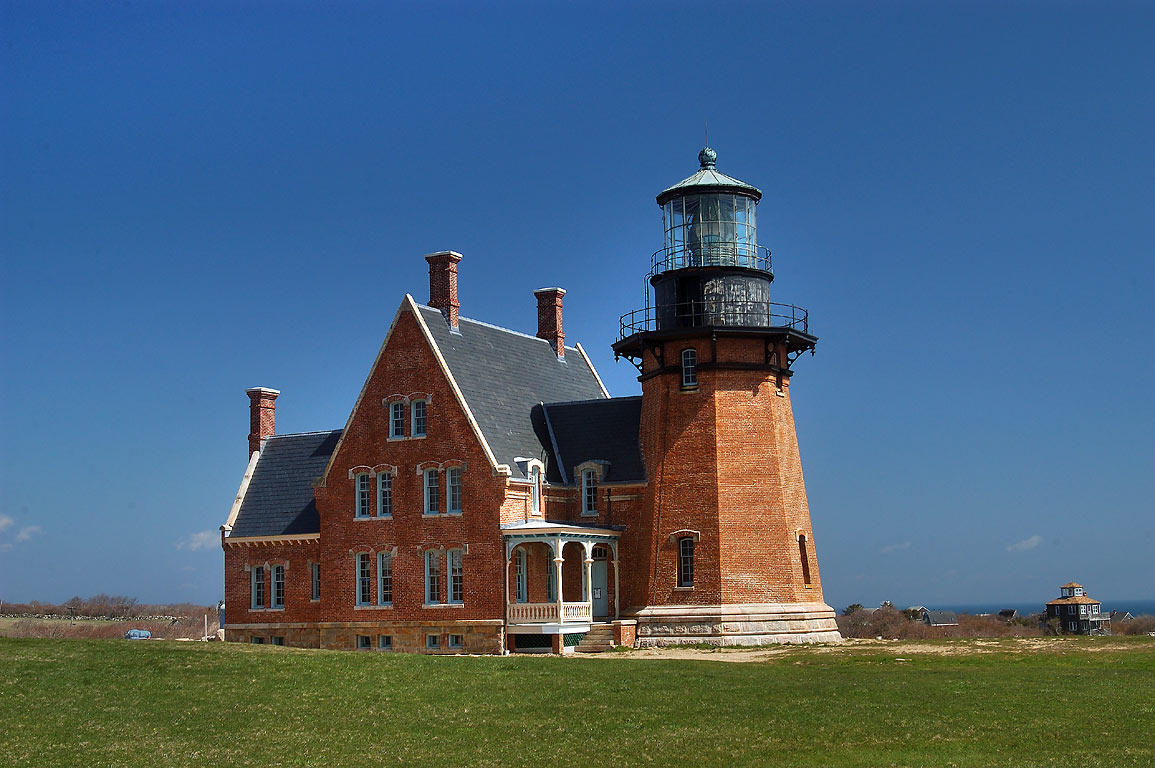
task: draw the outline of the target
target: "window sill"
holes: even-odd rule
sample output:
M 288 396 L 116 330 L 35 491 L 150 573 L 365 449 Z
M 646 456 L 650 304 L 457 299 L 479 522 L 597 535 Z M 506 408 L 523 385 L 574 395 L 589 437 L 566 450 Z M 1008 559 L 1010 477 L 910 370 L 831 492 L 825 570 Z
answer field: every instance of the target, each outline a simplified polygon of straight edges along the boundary
M 599 513 L 596 511 L 590 512 L 584 511 L 581 513 L 581 517 L 598 517 Z
M 420 516 L 424 519 L 439 518 L 447 516 L 441 513 L 434 513 L 426 512 Z
M 446 513 L 449 516 L 459 517 L 463 516 L 463 510 L 453 510 Z
M 422 609 L 437 609 L 444 608 L 459 609 L 464 607 L 464 603 L 426 603 L 422 605 Z
M 320 598 L 311 598 L 310 601 L 312 603 L 319 603 L 321 602 Z
M 394 607 L 392 603 L 378 605 L 374 604 L 356 605 L 354 606 L 354 610 L 390 610 Z
M 693 591 L 695 587 L 691 586 L 677 586 L 673 587 L 674 591 Z
M 377 521 L 388 520 L 392 520 L 392 515 L 386 515 L 384 516 L 355 516 L 354 519 L 355 522 L 377 520 Z
M 683 393 L 694 393 L 699 391 L 699 385 L 694 385 L 692 386 L 682 386 L 679 390 Z

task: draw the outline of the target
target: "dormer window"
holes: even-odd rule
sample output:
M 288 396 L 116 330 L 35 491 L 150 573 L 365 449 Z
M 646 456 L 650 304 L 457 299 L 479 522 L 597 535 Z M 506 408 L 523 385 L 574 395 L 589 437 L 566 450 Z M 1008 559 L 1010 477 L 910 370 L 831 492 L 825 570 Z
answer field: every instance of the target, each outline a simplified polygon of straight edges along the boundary
M 531 514 L 536 515 L 541 515 L 541 505 L 542 490 L 541 483 L 541 468 L 535 465 L 530 471 L 531 491 Z
M 598 515 L 597 504 L 598 471 L 592 468 L 583 470 L 581 474 L 582 498 L 582 515 Z
M 1084 594 L 1084 590 L 1081 588 L 1075 588 L 1074 591 L 1075 596 L 1081 596 Z

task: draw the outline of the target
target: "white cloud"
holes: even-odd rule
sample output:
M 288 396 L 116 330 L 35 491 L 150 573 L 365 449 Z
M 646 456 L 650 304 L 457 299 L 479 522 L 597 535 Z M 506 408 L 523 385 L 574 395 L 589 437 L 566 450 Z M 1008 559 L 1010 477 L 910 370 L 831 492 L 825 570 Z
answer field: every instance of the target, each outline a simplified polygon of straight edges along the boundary
M 880 549 L 880 552 L 885 554 L 908 549 L 913 545 L 909 540 L 904 542 L 899 542 L 888 545 Z
M 1038 547 L 1042 542 L 1042 537 L 1036 534 L 1028 538 L 1010 545 L 1006 547 L 1006 551 L 1011 552 L 1016 552 L 1027 551 Z
M 31 526 L 26 526 L 19 529 L 14 538 L 15 543 L 21 543 L 30 540 L 32 537 L 43 533 L 43 529 L 39 526 L 33 525 Z
M 0 551 L 11 551 L 16 544 L 25 543 L 35 536 L 43 533 L 41 526 L 33 525 L 16 528 L 16 520 L 9 515 L 0 515 Z
M 209 530 L 191 534 L 180 540 L 176 545 L 177 549 L 194 551 L 206 549 L 210 548 L 219 544 L 220 539 L 220 535 L 218 531 Z

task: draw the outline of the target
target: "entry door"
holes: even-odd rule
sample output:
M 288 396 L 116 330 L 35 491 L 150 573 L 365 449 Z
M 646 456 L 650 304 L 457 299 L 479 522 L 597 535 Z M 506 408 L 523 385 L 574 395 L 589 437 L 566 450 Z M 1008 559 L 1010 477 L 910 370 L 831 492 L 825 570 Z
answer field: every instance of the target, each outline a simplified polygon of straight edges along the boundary
M 607 560 L 595 560 L 591 567 L 592 589 L 592 610 L 594 617 L 608 617 Z

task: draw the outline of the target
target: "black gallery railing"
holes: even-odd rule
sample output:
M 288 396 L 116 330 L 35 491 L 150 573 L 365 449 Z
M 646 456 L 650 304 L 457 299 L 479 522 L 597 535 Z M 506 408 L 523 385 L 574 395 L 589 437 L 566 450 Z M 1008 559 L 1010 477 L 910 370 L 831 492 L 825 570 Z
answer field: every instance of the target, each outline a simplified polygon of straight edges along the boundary
M 641 332 L 707 327 L 763 328 L 787 328 L 808 333 L 808 313 L 806 309 L 793 305 L 774 302 L 735 300 L 719 298 L 641 308 L 620 317 L 620 339 Z

